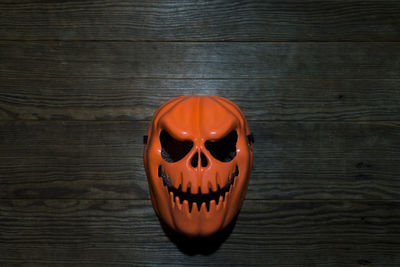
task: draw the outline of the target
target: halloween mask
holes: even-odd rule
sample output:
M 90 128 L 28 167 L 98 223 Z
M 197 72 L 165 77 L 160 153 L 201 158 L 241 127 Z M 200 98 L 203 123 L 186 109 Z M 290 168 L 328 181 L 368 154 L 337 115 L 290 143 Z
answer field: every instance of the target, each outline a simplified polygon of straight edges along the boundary
M 239 211 L 246 193 L 253 160 L 252 150 L 253 140 L 245 117 L 240 109 L 234 103 L 223 97 L 189 95 L 175 98 L 166 102 L 155 112 L 145 137 L 144 164 L 148 180 L 153 207 L 160 218 L 170 227 L 175 230 L 190 236 L 203 236 L 212 234 L 220 230 L 229 224 Z

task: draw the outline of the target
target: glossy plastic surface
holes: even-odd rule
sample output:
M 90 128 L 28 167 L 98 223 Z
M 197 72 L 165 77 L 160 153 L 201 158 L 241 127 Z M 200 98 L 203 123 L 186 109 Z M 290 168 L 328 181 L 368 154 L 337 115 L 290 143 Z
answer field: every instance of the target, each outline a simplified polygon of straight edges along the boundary
M 239 211 L 245 197 L 250 176 L 253 158 L 252 151 L 252 143 L 247 140 L 250 132 L 246 119 L 239 107 L 226 98 L 215 96 L 206 96 L 190 95 L 178 97 L 168 101 L 158 108 L 153 117 L 148 130 L 148 139 L 144 151 L 144 161 L 153 207 L 160 218 L 169 226 L 175 230 L 190 236 L 203 236 L 213 234 L 228 225 Z M 187 145 L 177 152 L 181 157 L 168 157 L 169 150 L 179 149 L 183 144 Z M 234 151 L 224 151 L 230 148 L 235 140 L 233 147 Z M 172 140 L 165 144 L 164 138 Z

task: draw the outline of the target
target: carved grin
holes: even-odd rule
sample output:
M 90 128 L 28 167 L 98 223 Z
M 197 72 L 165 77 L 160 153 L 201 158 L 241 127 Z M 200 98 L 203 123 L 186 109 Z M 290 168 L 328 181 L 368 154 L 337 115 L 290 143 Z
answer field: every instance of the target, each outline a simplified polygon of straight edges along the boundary
M 170 180 L 170 177 L 167 177 L 166 173 L 162 171 L 161 165 L 158 169 L 158 176 L 163 180 L 163 185 L 167 187 L 168 191 L 172 198 L 174 202 L 178 200 L 181 205 L 185 199 L 187 200 L 189 205 L 189 212 L 193 211 L 192 210 L 193 203 L 196 203 L 199 211 L 203 203 L 205 203 L 208 212 L 210 208 L 210 202 L 214 199 L 217 205 L 220 201 L 224 202 L 226 197 L 229 193 L 231 188 L 234 183 L 235 179 L 239 174 L 239 171 L 237 165 L 235 170 L 228 179 L 227 183 L 221 188 L 219 184 L 217 186 L 217 190 L 213 193 L 210 187 L 208 193 L 202 193 L 200 187 L 197 194 L 190 194 L 190 188 L 187 189 L 187 193 L 182 191 L 182 184 L 177 188 L 173 187 Z

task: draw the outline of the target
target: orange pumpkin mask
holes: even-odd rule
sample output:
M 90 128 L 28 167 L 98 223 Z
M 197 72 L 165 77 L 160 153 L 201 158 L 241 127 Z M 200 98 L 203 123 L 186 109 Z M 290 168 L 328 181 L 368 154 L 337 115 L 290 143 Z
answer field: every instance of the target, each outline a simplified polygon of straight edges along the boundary
M 160 218 L 171 228 L 184 234 L 192 236 L 203 236 L 212 234 L 222 229 L 229 224 L 239 211 L 246 193 L 253 160 L 252 147 L 254 141 L 251 134 L 245 117 L 237 105 L 225 98 L 216 96 L 205 96 L 189 95 L 178 97 L 168 101 L 158 108 L 153 117 L 148 130 L 148 136 L 145 135 L 144 164 L 148 180 L 153 207 Z

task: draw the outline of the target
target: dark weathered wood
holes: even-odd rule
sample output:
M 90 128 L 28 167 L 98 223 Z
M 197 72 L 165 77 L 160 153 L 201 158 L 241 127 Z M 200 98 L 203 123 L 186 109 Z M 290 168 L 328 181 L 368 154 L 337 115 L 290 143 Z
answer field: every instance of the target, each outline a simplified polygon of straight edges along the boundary
M 248 199 L 400 199 L 400 179 L 399 175 L 400 157 L 400 128 L 398 123 L 288 122 L 252 122 L 250 126 L 256 137 L 254 169 L 249 187 Z M 94 122 L 76 121 L 1 121 L 0 126 L 0 197 L 5 198 L 23 198 L 148 199 L 147 183 L 142 164 L 143 137 L 149 122 L 137 121 Z
M 321 158 L 301 159 L 285 158 L 267 159 L 257 156 L 255 160 L 246 198 L 251 199 L 327 199 L 363 199 L 367 200 L 376 199 L 396 200 L 400 199 L 400 159 L 331 159 Z M 24 158 L 22 154 L 20 158 L 2 158 L 0 162 L 0 198 L 50 198 L 61 199 L 66 198 L 75 199 L 149 199 L 148 187 L 141 157 L 128 158 L 108 157 L 74 158 L 63 157 L 47 158 Z
M 396 122 L 295 122 L 251 121 L 250 127 L 256 138 L 255 156 L 267 159 L 284 158 L 306 158 L 369 159 L 374 158 L 387 159 L 400 158 L 400 125 Z M 101 121 L 97 122 L 73 121 L 0 121 L 0 144 L 1 158 L 16 157 L 23 155 L 27 158 L 69 157 L 73 158 L 96 157 L 124 157 L 133 158 L 142 156 L 143 146 L 143 136 L 147 131 L 149 121 Z
M 10 78 L 38 79 L 59 78 L 73 78 L 77 79 L 100 78 L 118 79 L 127 78 L 218 78 L 250 79 L 259 78 L 309 79 L 399 79 L 400 67 L 400 43 L 259 43 L 255 42 L 245 43 L 215 43 L 139 42 L 135 43 L 127 42 L 34 42 L 0 41 L 0 81 Z
M 368 200 L 377 199 L 400 199 L 399 189 L 400 191 L 400 159 L 382 159 L 378 158 L 362 159 L 344 158 L 327 159 L 323 158 L 301 159 L 284 158 L 268 159 L 256 157 L 247 195 L 248 199 L 364 199 Z
M 0 105 L 0 119 L 37 120 L 115 120 L 150 120 L 156 109 L 164 102 L 176 96 L 187 94 L 211 94 L 224 96 L 232 100 L 242 108 L 248 120 L 383 120 L 400 121 L 400 79 L 357 79 L 351 80 L 329 79 L 226 79 L 219 80 L 209 79 L 109 79 L 97 78 L 93 79 L 74 77 L 59 78 L 47 77 L 39 77 L 27 78 L 14 76 L 1 78 Z
M 132 264 L 142 266 L 166 264 L 170 266 L 203 265 L 224 266 L 228 265 L 243 266 L 361 266 L 365 265 L 378 266 L 395 266 L 400 264 L 400 257 L 398 253 L 400 246 L 400 202 L 372 201 L 252 201 L 246 200 L 231 235 L 225 241 L 216 252 L 210 255 L 199 255 L 195 257 L 182 253 L 165 235 L 151 207 L 150 201 L 103 200 L 1 200 L 0 205 L 0 262 L 19 264 L 21 263 L 58 265 L 67 264 L 93 266 L 127 265 Z
M 2 158 L 0 164 L 0 198 L 70 198 L 93 199 L 149 199 L 147 180 L 144 171 L 142 158 L 119 158 L 117 155 L 112 157 L 78 157 L 74 158 L 66 157 L 42 158 L 25 158 L 22 154 L 20 158 Z
M 400 6 L 398 1 L 381 1 L 377 0 L 361 1 L 352 0 L 308 1 L 293 0 L 245 1 L 187 1 L 183 2 L 175 1 L 114 1 L 110 0 L 98 1 L 53 1 L 39 2 L 31 1 L 0 1 L 0 36 L 4 39 L 29 39 L 88 40 L 182 40 L 228 40 L 239 41 L 243 40 L 264 41 L 386 41 L 399 41 L 400 19 L 399 21 Z
M 83 1 L 0 1 L 0 266 L 313 266 L 400 266 L 400 1 L 318 0 L 183 1 L 117 1 L 105 0 Z M 194 241 L 189 244 L 174 244 L 163 231 L 151 206 L 142 159 L 142 137 L 156 108 L 166 100 L 182 94 L 214 94 L 224 96 L 236 102 L 245 112 L 256 140 L 254 166 L 245 202 L 232 233 L 217 250 L 210 254 L 213 245 Z M 202 249 L 186 254 L 194 244 Z

